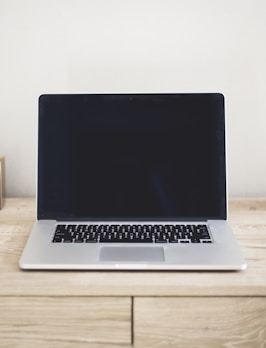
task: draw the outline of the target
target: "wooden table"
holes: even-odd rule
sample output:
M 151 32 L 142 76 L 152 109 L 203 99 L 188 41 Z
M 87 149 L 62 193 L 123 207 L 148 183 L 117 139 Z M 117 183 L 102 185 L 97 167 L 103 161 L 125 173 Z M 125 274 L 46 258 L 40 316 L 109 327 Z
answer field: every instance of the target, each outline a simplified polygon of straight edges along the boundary
M 0 347 L 35 347 L 40 348 L 75 347 L 113 348 L 118 347 L 209 347 L 266 348 L 266 199 L 231 200 L 229 212 L 231 225 L 248 264 L 248 270 L 237 272 L 165 272 L 121 271 L 117 272 L 93 271 L 23 271 L 18 268 L 18 262 L 35 218 L 35 200 L 31 198 L 8 198 L 4 208 L 0 213 Z

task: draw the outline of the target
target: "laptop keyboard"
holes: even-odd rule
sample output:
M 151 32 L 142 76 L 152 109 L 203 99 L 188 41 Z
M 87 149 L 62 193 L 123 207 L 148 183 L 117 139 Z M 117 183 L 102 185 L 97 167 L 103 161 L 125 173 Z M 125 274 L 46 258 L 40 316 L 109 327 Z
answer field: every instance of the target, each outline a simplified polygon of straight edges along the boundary
M 55 231 L 52 242 L 57 243 L 212 243 L 212 239 L 208 230 L 207 225 L 203 224 L 191 225 L 161 225 L 120 225 L 108 224 L 104 225 L 90 224 L 58 224 Z

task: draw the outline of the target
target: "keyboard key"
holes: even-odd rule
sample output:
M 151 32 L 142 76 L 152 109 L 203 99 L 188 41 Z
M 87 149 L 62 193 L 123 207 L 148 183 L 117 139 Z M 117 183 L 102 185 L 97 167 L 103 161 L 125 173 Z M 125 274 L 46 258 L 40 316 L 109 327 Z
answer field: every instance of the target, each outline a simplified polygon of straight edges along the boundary
M 191 243 L 200 243 L 200 239 L 196 238 L 191 238 Z

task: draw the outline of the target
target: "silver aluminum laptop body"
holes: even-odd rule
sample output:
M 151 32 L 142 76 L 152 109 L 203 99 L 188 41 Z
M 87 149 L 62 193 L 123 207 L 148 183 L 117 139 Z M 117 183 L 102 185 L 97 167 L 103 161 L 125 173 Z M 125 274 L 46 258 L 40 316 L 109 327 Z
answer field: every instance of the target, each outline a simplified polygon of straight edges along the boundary
M 89 270 L 240 270 L 247 268 L 227 220 L 224 96 L 218 93 L 197 94 L 134 94 L 42 95 L 39 100 L 38 167 L 37 218 L 21 257 L 19 264 L 22 269 Z M 117 236 L 111 241 L 104 239 L 106 226 L 110 229 L 127 227 L 122 231 L 134 231 L 140 228 L 152 232 L 152 243 L 134 239 L 121 242 Z M 70 240 L 65 234 L 59 241 L 55 232 L 59 227 L 69 231 L 82 228 L 82 233 Z M 208 237 L 190 238 L 190 228 L 198 232 L 206 226 Z M 97 228 L 98 241 L 84 237 L 89 228 Z M 164 224 L 168 227 L 167 240 L 157 237 L 157 233 Z M 178 237 L 170 237 L 174 228 Z

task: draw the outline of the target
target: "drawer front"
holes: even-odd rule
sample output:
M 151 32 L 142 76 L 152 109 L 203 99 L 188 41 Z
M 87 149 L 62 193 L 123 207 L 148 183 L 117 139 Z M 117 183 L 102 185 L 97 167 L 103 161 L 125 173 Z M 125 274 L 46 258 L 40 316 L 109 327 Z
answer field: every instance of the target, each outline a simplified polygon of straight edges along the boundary
M 193 298 L 186 297 L 182 298 L 136 298 L 134 301 L 134 339 L 135 347 L 161 347 L 173 348 L 181 347 L 183 348 L 190 347 L 204 348 L 209 347 L 221 347 L 262 348 L 266 347 L 266 298 L 238 298 L 234 297 L 230 298 Z
M 45 347 L 49 348 L 70 347 L 112 347 L 121 346 L 126 347 L 131 345 L 131 298 L 95 297 L 0 297 L 0 347 L 29 347 L 40 348 Z

